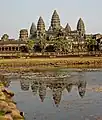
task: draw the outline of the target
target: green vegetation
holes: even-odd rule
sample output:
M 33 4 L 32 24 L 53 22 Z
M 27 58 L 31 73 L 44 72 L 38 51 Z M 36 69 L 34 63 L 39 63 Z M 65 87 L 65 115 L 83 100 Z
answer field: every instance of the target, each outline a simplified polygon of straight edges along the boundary
M 34 44 L 34 40 L 29 39 L 27 42 L 28 46 L 29 49 L 32 50 L 33 50 Z
M 9 38 L 10 37 L 6 34 L 4 34 L 1 38 L 1 40 L 8 40 Z
M 5 112 L 4 111 L 0 111 L 0 116 L 4 116 L 5 114 Z
M 86 42 L 87 40 L 87 45 L 88 51 L 94 51 L 99 50 L 99 46 L 97 45 L 97 41 L 91 37 L 92 38 L 87 39 Z
M 87 39 L 87 45 L 96 45 L 96 40 L 91 38 L 89 39 Z

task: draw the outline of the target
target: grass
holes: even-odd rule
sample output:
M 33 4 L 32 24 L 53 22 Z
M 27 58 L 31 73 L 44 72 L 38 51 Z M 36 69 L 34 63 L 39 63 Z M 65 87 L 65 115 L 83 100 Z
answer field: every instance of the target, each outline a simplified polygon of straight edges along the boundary
M 3 63 L 12 63 L 10 62 L 15 63 L 31 62 L 35 63 L 38 62 L 36 63 L 44 62 L 48 62 L 61 61 L 67 60 L 68 61 L 84 61 L 97 60 L 102 60 L 102 57 L 81 57 L 83 58 L 79 57 L 72 57 L 68 58 L 36 58 L 30 59 L 32 58 L 28 59 L 30 58 L 26 59 L 25 58 L 11 59 L 0 59 L 0 64 Z
M 7 71 L 14 72 L 12 71 L 17 72 L 23 72 L 21 71 L 26 72 L 32 71 L 34 72 L 39 71 L 50 70 L 54 68 L 66 68 L 64 67 L 69 68 L 102 68 L 102 57 L 81 57 L 83 58 L 79 57 L 72 57 L 68 58 L 36 58 L 30 59 L 32 58 L 28 59 L 23 58 L 13 59 L 0 59 L 0 71 L 4 71 L 2 70 L 9 72 Z

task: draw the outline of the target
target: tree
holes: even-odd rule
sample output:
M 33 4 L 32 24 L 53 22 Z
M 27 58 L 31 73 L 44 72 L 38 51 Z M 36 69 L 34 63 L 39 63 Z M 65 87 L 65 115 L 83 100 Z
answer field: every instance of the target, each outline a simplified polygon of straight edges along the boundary
M 1 40 L 8 40 L 9 38 L 10 37 L 6 34 L 4 34 L 1 38 Z
M 27 41 L 28 48 L 31 50 L 33 50 L 34 44 L 35 43 L 33 39 L 32 41 L 31 39 Z
M 87 44 L 89 52 L 90 51 L 94 51 L 95 50 L 96 40 L 91 38 L 89 39 L 87 39 Z
M 71 45 L 70 41 L 65 40 L 63 37 L 60 37 L 56 38 L 54 45 L 56 49 L 56 51 L 63 52 L 70 52 L 71 50 Z

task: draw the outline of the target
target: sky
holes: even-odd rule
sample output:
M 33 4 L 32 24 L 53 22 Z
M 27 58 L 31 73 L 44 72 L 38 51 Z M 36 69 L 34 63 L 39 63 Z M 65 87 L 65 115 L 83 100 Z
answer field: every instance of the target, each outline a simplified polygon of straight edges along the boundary
M 73 31 L 74 30 L 76 29 L 77 22 L 80 17 L 82 18 L 85 24 L 86 29 L 86 33 L 102 33 L 102 12 L 101 14 L 102 8 L 102 0 L 0 0 L 0 37 L 5 33 L 9 35 L 11 39 L 12 38 L 18 39 L 17 38 L 19 37 L 19 33 L 20 29 L 27 29 L 29 30 L 32 23 L 33 21 L 36 25 L 39 17 L 41 15 L 44 20 L 46 27 L 47 30 L 49 25 L 50 26 L 51 17 L 53 13 L 54 9 L 55 11 L 56 9 L 60 17 L 61 23 L 61 24 L 64 28 L 66 24 L 69 23 Z

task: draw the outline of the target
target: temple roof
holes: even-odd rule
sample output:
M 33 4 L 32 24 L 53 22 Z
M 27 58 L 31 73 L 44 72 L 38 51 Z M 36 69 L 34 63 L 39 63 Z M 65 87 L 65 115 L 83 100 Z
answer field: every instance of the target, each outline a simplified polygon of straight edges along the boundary
M 53 18 L 59 18 L 59 16 L 56 10 L 54 10 L 52 17 Z
M 71 32 L 71 28 L 67 22 L 67 24 L 65 28 L 66 33 L 67 32 Z

